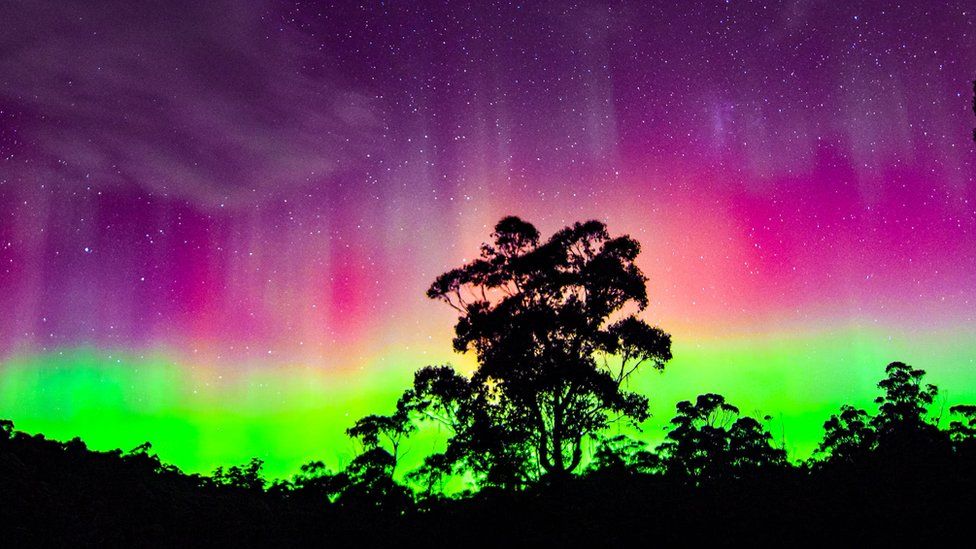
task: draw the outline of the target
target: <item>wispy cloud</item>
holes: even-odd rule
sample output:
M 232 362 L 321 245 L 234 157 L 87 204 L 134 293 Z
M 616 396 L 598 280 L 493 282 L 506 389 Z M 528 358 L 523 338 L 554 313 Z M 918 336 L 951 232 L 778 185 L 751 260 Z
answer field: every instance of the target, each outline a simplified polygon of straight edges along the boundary
M 300 31 L 283 24 L 261 4 L 232 2 L 5 2 L 0 8 L 0 105 L 23 115 L 14 120 L 22 142 L 31 149 L 32 163 L 56 184 L 118 185 L 134 183 L 152 191 L 208 205 L 258 200 L 269 190 L 321 181 L 337 168 L 361 158 L 377 124 L 370 98 L 342 83 L 337 69 Z

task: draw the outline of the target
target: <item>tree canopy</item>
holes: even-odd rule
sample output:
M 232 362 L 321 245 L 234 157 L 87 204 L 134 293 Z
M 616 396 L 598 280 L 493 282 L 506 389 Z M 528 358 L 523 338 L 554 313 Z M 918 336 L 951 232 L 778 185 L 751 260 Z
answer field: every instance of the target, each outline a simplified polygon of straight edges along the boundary
M 628 380 L 645 365 L 661 371 L 671 356 L 669 335 L 637 316 L 647 307 L 647 279 L 634 262 L 641 248 L 630 236 L 611 237 L 602 221 L 590 221 L 565 227 L 543 243 L 536 227 L 516 217 L 505 217 L 495 226 L 490 242 L 483 244 L 479 258 L 438 276 L 426 294 L 453 307 L 458 313 L 453 347 L 460 352 L 474 352 L 478 368 L 468 377 L 445 365 L 422 368 L 401 401 L 417 417 L 440 423 L 452 431 L 445 453 L 430 457 L 425 467 L 432 475 L 465 466 L 489 485 L 519 486 L 544 478 L 562 478 L 579 468 L 585 442 L 619 420 L 635 425 L 648 417 L 648 398 L 627 389 Z
M 712 393 L 698 395 L 695 402 L 681 401 L 676 405 L 677 415 L 671 420 L 672 428 L 665 441 L 658 449 L 667 473 L 691 480 L 698 483 L 716 480 L 724 480 L 754 475 L 757 471 L 786 464 L 786 456 L 784 450 L 771 446 L 772 436 L 757 419 L 747 416 L 740 416 L 739 408 L 727 402 L 723 396 Z
M 926 372 L 901 362 L 892 362 L 887 365 L 884 378 L 876 384 L 882 392 L 874 401 L 878 406 L 878 413 L 874 415 L 850 405 L 843 405 L 839 414 L 833 415 L 824 423 L 825 436 L 817 451 L 829 464 L 862 464 L 873 458 L 895 459 L 902 460 L 907 456 L 927 456 L 948 451 L 948 434 L 938 429 L 939 417 L 930 418 L 930 409 L 939 393 L 938 386 L 921 382 Z M 962 434 L 965 428 L 962 422 L 954 422 L 949 433 Z M 968 407 L 963 405 L 950 410 L 958 415 L 963 415 Z

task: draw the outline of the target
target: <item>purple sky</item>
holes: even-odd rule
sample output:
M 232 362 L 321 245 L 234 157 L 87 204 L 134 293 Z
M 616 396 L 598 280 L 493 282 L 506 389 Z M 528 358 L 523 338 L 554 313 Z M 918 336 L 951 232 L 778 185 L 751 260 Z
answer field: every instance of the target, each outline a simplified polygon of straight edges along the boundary
M 0 350 L 33 352 L 89 344 L 108 347 L 207 349 L 214 354 L 301 354 L 305 348 L 356 348 L 443 336 L 451 325 L 448 313 L 431 316 L 422 292 L 435 275 L 469 256 L 500 215 L 517 212 L 549 231 L 584 217 L 604 218 L 614 232 L 631 232 L 646 245 L 655 309 L 665 325 L 711 333 L 744 323 L 759 333 L 792 324 L 838 324 L 857 318 L 894 323 L 938 325 L 972 321 L 976 265 L 976 196 L 970 82 L 976 74 L 976 7 L 970 2 L 559 2 L 493 3 L 33 2 L 0 5 L 0 305 L 9 318 L 0 335 Z

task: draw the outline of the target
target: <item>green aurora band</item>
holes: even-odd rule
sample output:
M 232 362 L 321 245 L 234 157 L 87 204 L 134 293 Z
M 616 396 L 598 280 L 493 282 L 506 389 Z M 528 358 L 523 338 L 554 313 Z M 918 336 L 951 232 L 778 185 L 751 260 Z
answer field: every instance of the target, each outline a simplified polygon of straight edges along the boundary
M 17 429 L 63 441 L 79 435 L 93 450 L 130 449 L 148 440 L 162 459 L 188 472 L 208 473 L 219 465 L 241 464 L 252 457 L 262 458 L 269 477 L 288 477 L 304 462 L 320 459 L 334 469 L 342 468 L 358 451 L 343 431 L 364 414 L 389 412 L 400 393 L 409 383 L 414 370 L 428 363 L 469 361 L 468 357 L 445 355 L 443 361 L 432 361 L 430 356 L 384 357 L 381 366 L 347 373 L 310 368 L 250 368 L 221 376 L 206 369 L 186 368 L 163 356 L 135 355 L 80 348 L 40 355 L 11 358 L 0 367 L 0 416 L 14 420 Z M 922 331 L 890 330 L 853 326 L 848 328 L 690 342 L 675 340 L 674 357 L 662 374 L 648 370 L 639 377 L 636 388 L 651 398 L 652 417 L 642 426 L 641 438 L 653 444 L 662 438 L 676 402 L 706 392 L 721 392 L 745 414 L 772 417 L 768 428 L 794 461 L 809 457 L 822 436 L 822 423 L 845 402 L 871 410 L 877 384 L 888 361 L 901 360 L 928 371 L 926 380 L 942 389 L 934 410 L 943 412 L 942 423 L 949 405 L 976 401 L 976 328 Z M 429 429 L 410 440 L 403 470 L 408 470 L 445 440 L 444 434 Z

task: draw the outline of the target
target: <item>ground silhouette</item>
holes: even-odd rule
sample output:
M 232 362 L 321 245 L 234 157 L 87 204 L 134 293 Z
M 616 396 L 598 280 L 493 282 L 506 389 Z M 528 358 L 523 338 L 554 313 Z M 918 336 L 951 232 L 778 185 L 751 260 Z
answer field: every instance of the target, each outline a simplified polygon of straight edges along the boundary
M 81 544 L 138 545 L 228 544 L 258 546 L 284 543 L 349 546 L 485 543 L 606 544 L 640 538 L 666 543 L 687 543 L 743 541 L 755 544 L 812 543 L 950 542 L 970 540 L 970 506 L 976 491 L 976 405 L 954 405 L 948 430 L 938 429 L 927 399 L 936 392 L 920 382 L 925 372 L 893 362 L 881 382 L 877 413 L 847 407 L 827 421 L 821 451 L 803 464 L 786 461 L 758 420 L 742 416 L 719 395 L 709 394 L 679 404 L 668 440 L 656 449 L 628 437 L 605 438 L 586 469 L 558 483 L 539 482 L 519 489 L 492 487 L 450 498 L 392 481 L 390 459 L 372 456 L 333 475 L 319 462 L 311 462 L 291 479 L 269 482 L 261 476 L 261 461 L 215 471 L 212 476 L 190 475 L 160 462 L 147 443 L 130 451 L 94 452 L 77 439 L 62 443 L 15 431 L 9 420 L 0 429 L 0 523 L 5 541 L 13 545 Z

